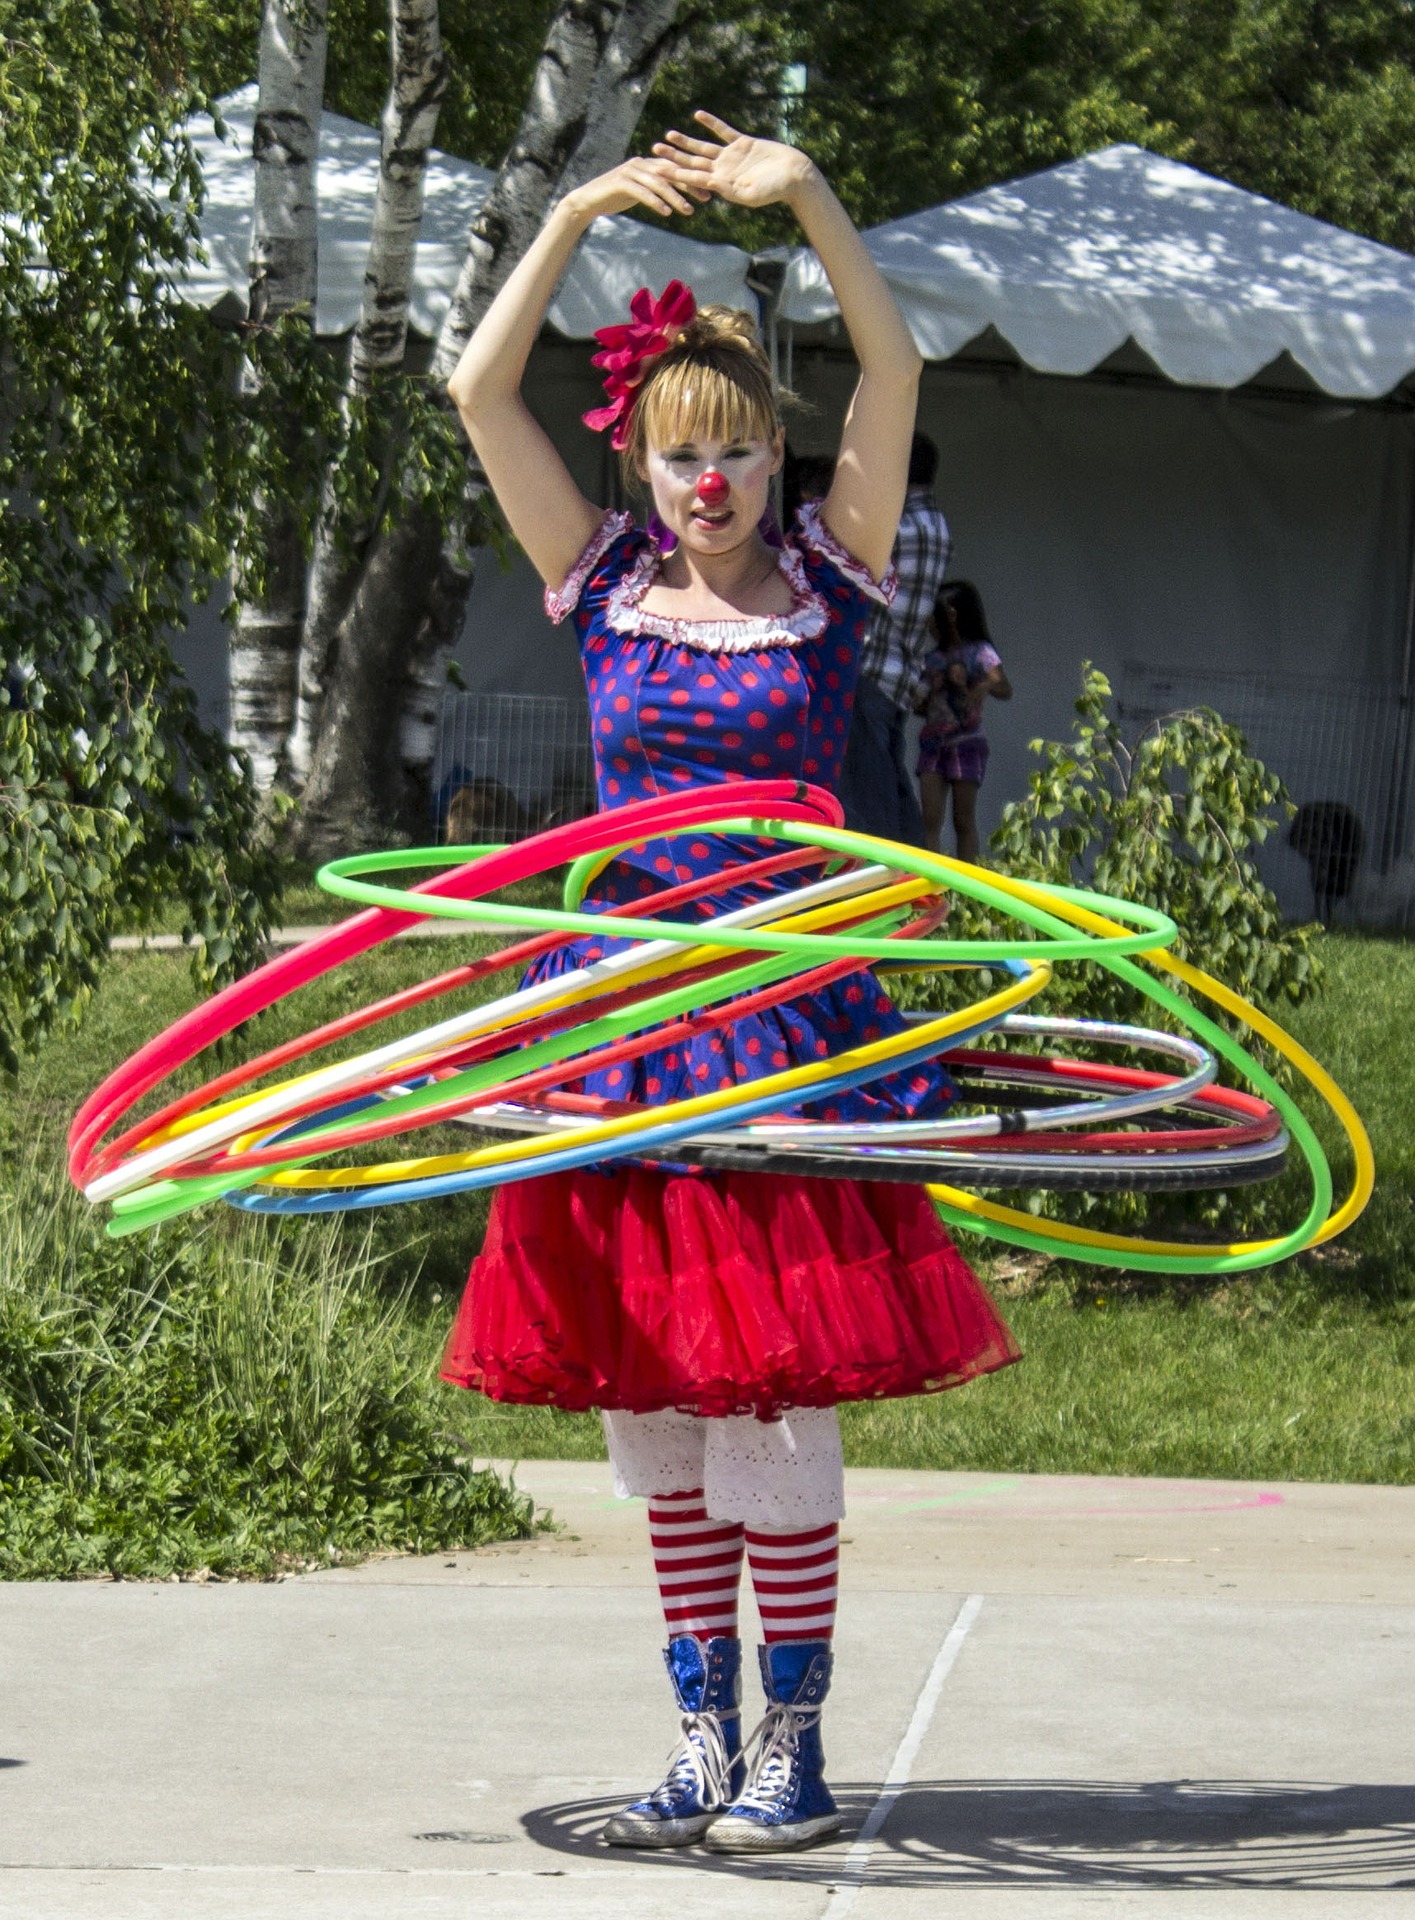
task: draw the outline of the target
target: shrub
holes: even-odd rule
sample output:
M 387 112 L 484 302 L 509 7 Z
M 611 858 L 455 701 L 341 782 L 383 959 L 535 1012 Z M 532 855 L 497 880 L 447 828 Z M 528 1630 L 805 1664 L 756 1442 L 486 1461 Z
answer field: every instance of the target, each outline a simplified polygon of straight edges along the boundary
M 136 1576 L 188 1571 L 268 1574 L 283 1565 L 338 1559 L 386 1548 L 430 1551 L 524 1534 L 531 1525 L 530 1504 L 488 1471 L 475 1472 L 446 1420 L 451 1394 L 434 1380 L 409 1294 L 381 1288 L 368 1242 L 285 1231 L 258 1222 L 207 1223 L 195 1234 L 114 1241 L 54 1173 L 30 1157 L 0 1193 L 0 1575 L 13 1578 L 103 1572 Z
M 1026 798 L 1008 804 L 990 845 L 998 866 L 1016 877 L 1086 886 L 1165 911 L 1180 930 L 1173 950 L 1258 1002 L 1297 1004 L 1321 987 L 1321 965 L 1313 947 L 1313 928 L 1288 926 L 1249 854 L 1293 808 L 1281 781 L 1253 756 L 1242 733 L 1207 707 L 1178 712 L 1151 723 L 1131 750 L 1108 706 L 1112 691 L 1105 676 L 1085 662 L 1075 728 L 1070 741 L 1029 743 L 1043 763 L 1030 775 Z M 1099 981 L 1087 983 L 1093 1005 Z

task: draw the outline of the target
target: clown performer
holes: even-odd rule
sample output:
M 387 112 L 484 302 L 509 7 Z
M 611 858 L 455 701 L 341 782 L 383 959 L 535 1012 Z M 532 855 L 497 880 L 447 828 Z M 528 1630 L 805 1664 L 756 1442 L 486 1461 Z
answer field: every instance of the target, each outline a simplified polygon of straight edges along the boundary
M 697 113 L 698 135 L 678 133 L 562 198 L 470 340 L 449 389 L 510 526 L 545 582 L 550 618 L 574 620 L 587 682 L 600 808 L 732 780 L 787 776 L 833 789 L 845 749 L 860 640 L 871 606 L 890 597 L 887 569 L 902 505 L 921 360 L 889 292 L 831 188 L 806 154 Z M 838 1403 L 943 1390 L 1017 1359 L 1013 1339 L 918 1186 L 629 1164 L 539 1178 L 501 1188 L 446 1351 L 444 1377 L 502 1401 L 601 1410 L 618 1492 L 644 1497 L 668 1634 L 666 1660 L 684 1731 L 660 1786 L 608 1821 L 610 1844 L 749 1852 L 799 1848 L 837 1830 L 841 1819 L 825 1780 L 820 1719 L 831 1676 L 843 1479 Z M 592 220 L 633 208 L 684 216 L 715 196 L 746 209 L 787 204 L 828 272 L 860 369 L 828 497 L 803 507 L 783 540 L 768 511 L 769 484 L 785 457 L 778 397 L 750 315 L 696 304 L 683 286 L 635 295 L 630 322 L 600 332 L 608 402 L 585 422 L 611 431 L 630 486 L 653 500 L 646 529 L 587 500 L 521 396 L 522 375 L 555 287 Z M 652 1105 L 738 1084 L 903 1030 L 903 1022 L 871 973 L 865 971 L 584 1080 L 587 1094 Z M 649 896 L 676 882 L 727 870 L 713 911 L 744 904 L 729 871 L 761 850 L 689 836 L 628 848 L 590 888 L 588 910 Z M 802 1109 L 829 1122 L 933 1117 L 957 1096 L 946 1070 L 930 1062 Z M 743 1748 L 737 1594 L 745 1553 L 762 1622 L 765 1719 Z M 612 947 L 585 937 L 538 961 L 534 978 L 571 970 Z

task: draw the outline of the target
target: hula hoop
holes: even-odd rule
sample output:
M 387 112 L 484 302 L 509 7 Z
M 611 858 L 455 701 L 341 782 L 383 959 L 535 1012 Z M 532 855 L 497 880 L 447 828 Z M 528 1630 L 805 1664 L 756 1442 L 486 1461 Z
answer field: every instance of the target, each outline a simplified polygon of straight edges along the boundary
M 115 1222 L 132 1232 L 260 1179 L 307 1186 L 320 1184 L 316 1177 L 258 1168 L 143 1185 L 149 1177 L 237 1134 L 283 1119 L 313 1092 L 351 1094 L 372 1060 L 404 1066 L 411 1056 L 420 1062 L 434 1040 L 463 1038 L 469 1030 L 509 1021 L 515 1004 L 548 999 L 571 1006 L 575 999 L 564 978 L 544 983 L 365 1056 L 232 1103 L 216 1117 L 195 1116 L 172 1138 L 92 1184 L 90 1198 L 114 1200 Z M 689 986 L 635 1005 L 631 1009 L 522 1051 L 523 1065 L 582 1051 L 587 1041 L 603 1035 L 611 1038 L 702 1000 L 698 986 Z M 718 989 L 727 995 L 794 968 L 789 959 L 778 956 L 724 977 Z M 341 1147 L 338 1126 L 303 1135 L 301 1151 L 290 1154 L 288 1166 L 296 1169 Z M 880 1059 L 906 1058 L 912 1064 L 924 1056 L 918 1039 L 907 1032 L 880 1043 Z M 588 972 L 643 971 L 644 954 L 631 952 L 595 964 Z M 854 911 L 859 903 L 848 899 L 795 916 L 804 922 Z M 406 1095 L 395 1110 L 406 1114 L 441 1098 L 436 1087 Z M 829 1083 L 833 1061 L 828 1058 L 796 1071 L 807 1076 L 800 1084 Z M 779 896 L 738 910 L 734 918 L 782 910 Z M 466 1076 L 480 1085 L 494 1084 L 501 1067 L 493 1063 Z M 860 876 L 843 876 L 801 891 L 815 893 L 856 884 Z M 926 891 L 926 883 L 914 879 L 886 893 L 915 896 Z M 715 938 L 716 922 L 684 930 L 696 951 L 705 930 Z M 326 1184 L 353 1185 L 371 1170 L 354 1169 Z M 421 1160 L 406 1163 L 408 1179 L 420 1179 L 426 1167 Z M 1025 998 L 1044 987 L 1049 970 L 1020 997 Z M 376 1170 L 380 1185 L 389 1179 L 390 1168 Z M 850 1085 L 859 1083 L 854 1062 Z
M 720 792 L 703 788 L 685 794 L 632 803 L 610 817 L 599 814 L 549 830 L 534 841 L 477 849 L 474 861 L 408 891 L 399 907 L 362 913 L 301 946 L 280 955 L 194 1009 L 140 1049 L 102 1082 L 77 1113 L 69 1134 L 71 1179 L 86 1190 L 92 1146 L 148 1091 L 182 1065 L 287 994 L 425 919 L 429 900 L 456 896 L 475 872 L 479 886 L 494 891 L 575 859 L 601 845 L 619 843 L 627 827 L 639 838 L 650 838 L 669 820 L 686 827 L 718 816 L 723 803 Z M 840 822 L 843 813 L 834 797 L 793 779 L 734 783 L 733 797 L 736 804 L 774 806 L 786 817 Z
M 1085 1231 L 1063 1222 L 1039 1223 L 1030 1217 L 943 1185 L 930 1190 L 945 1220 L 965 1228 L 986 1222 L 985 1230 L 1013 1244 L 1048 1253 L 1076 1251 L 1100 1264 L 1150 1271 L 1235 1272 L 1278 1261 L 1303 1247 L 1324 1244 L 1348 1227 L 1362 1213 L 1374 1188 L 1375 1162 L 1368 1135 L 1352 1103 L 1308 1051 L 1267 1015 L 1213 977 L 1173 955 L 1157 949 L 1142 956 L 1244 1022 L 1296 1068 L 1336 1115 L 1353 1153 L 1354 1171 L 1350 1194 L 1296 1249 L 1289 1245 L 1293 1235 L 1201 1247 L 1189 1243 Z M 1057 900 L 1059 914 L 1068 912 L 1077 926 L 1094 921 L 1099 932 L 1109 923 L 1078 890 L 1045 888 L 997 875 L 1002 890 L 1033 901 L 1044 894 Z M 1229 1036 L 1189 1005 L 1134 968 L 1113 969 L 1191 1024 L 1198 1023 L 1224 1042 L 1220 1050 L 1231 1060 Z M 1296 1112 L 1295 1106 L 1261 1068 L 1262 1080 L 1280 1096 L 1272 1104 Z M 946 856 L 937 856 L 940 868 L 954 865 Z
M 1232 1272 L 1267 1264 L 1335 1236 L 1358 1216 L 1373 1190 L 1374 1162 L 1361 1120 L 1329 1075 L 1268 1016 L 1166 948 L 1178 935 L 1168 915 L 1079 888 L 1026 882 L 842 830 L 838 803 L 820 790 L 783 780 L 711 786 L 594 816 L 510 847 L 397 851 L 334 862 L 318 876 L 327 890 L 367 908 L 336 929 L 278 958 L 182 1019 L 110 1075 L 81 1108 L 70 1131 L 71 1173 L 92 1199 L 113 1201 L 112 1234 L 136 1232 L 219 1196 L 252 1211 L 327 1212 L 434 1197 L 624 1157 L 659 1159 L 677 1150 L 697 1164 L 925 1181 L 946 1222 L 1040 1250 L 1153 1271 Z M 564 1083 L 659 1049 L 748 1011 L 792 1001 L 875 961 L 888 969 L 1004 966 L 1014 978 L 970 1007 L 939 1017 L 909 1018 L 902 1032 L 708 1094 L 616 1110 L 564 1092 Z M 157 1081 L 277 999 L 428 917 L 533 927 L 532 936 L 272 1049 L 106 1139 Z M 1162 1190 L 1272 1177 L 1292 1142 L 1304 1156 L 1312 1189 L 1301 1224 L 1274 1238 L 1202 1245 L 1089 1231 L 992 1203 L 952 1183 Z M 859 1123 L 801 1121 L 781 1113 L 935 1058 L 946 1047 L 965 1084 L 1037 1086 L 1045 1104 L 962 1119 Z M 782 841 L 790 849 L 656 893 L 650 918 L 623 906 L 581 911 L 590 880 L 623 853 L 692 832 Z M 600 942 L 598 958 L 358 1055 L 258 1087 L 253 1084 L 369 1026 L 586 935 Z M 1017 1014 L 1051 979 L 1054 962 L 1094 960 L 1183 1024 L 1192 1038 Z M 1330 1169 L 1313 1126 L 1257 1057 L 1155 974 L 1166 975 L 1245 1024 L 1294 1068 L 1335 1114 L 1354 1155 L 1352 1189 L 1334 1209 Z M 1186 1075 L 966 1050 L 1002 1024 L 1014 1032 L 1079 1032 L 1133 1046 L 1141 1033 L 1190 1064 Z M 314 1165 L 332 1154 L 446 1120 L 526 1137 L 464 1152 L 337 1169 Z M 1022 924 L 1026 937 L 975 942 L 929 939 L 950 888 Z M 664 911 L 824 861 L 826 877 L 693 923 L 662 919 Z M 509 907 L 484 896 L 565 863 L 562 909 Z M 436 867 L 462 863 L 405 889 L 363 877 Z M 1211 1086 L 1219 1058 L 1243 1076 L 1254 1095 Z M 1154 1117 L 1186 1109 L 1206 1124 L 1159 1127 Z M 1141 1122 L 1141 1131 L 1095 1131 L 1118 1117 Z
M 321 1093 L 350 1092 L 362 1078 L 386 1066 L 400 1068 L 441 1045 L 457 1043 L 495 1027 L 511 1027 L 527 1010 L 544 1006 L 572 1008 L 587 994 L 577 991 L 575 975 L 546 981 L 503 997 L 348 1061 L 317 1069 L 314 1073 L 225 1103 L 211 1114 L 185 1115 L 162 1140 L 88 1183 L 84 1191 L 93 1200 L 113 1199 L 189 1157 L 265 1121 L 282 1119 L 292 1105 Z M 602 981 L 633 981 L 676 950 L 704 948 L 704 931 L 716 931 L 715 921 L 680 930 L 680 939 L 609 957 L 579 970 L 580 983 L 590 992 Z M 850 873 L 798 891 L 803 895 L 840 894 L 856 887 L 860 877 Z M 751 986 L 761 966 L 777 968 L 785 964 L 777 957 L 727 977 L 726 993 Z M 737 910 L 733 918 L 743 920 L 780 912 L 782 899 L 774 897 Z M 584 1045 L 578 1033 L 564 1036 L 556 1058 Z M 675 1009 L 650 1000 L 637 1011 L 650 1018 Z M 925 890 L 926 882 L 909 882 L 915 894 Z M 840 911 L 848 912 L 853 903 L 848 897 Z

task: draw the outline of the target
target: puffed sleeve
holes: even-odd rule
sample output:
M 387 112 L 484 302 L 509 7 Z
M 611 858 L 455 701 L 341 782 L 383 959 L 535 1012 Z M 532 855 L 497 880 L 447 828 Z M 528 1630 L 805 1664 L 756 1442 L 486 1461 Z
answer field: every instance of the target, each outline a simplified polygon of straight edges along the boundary
M 610 589 L 633 562 L 643 538 L 635 529 L 632 514 L 607 510 L 600 524 L 560 587 L 545 589 L 544 602 L 547 617 L 557 625 L 577 610 L 589 611 L 587 604 L 596 588 Z
M 897 588 L 897 575 L 892 563 L 881 581 L 876 581 L 865 565 L 849 552 L 825 525 L 821 517 L 821 503 L 812 501 L 799 507 L 791 536 L 793 544 L 814 562 L 825 564 L 838 576 L 871 599 L 887 607 L 892 604 Z

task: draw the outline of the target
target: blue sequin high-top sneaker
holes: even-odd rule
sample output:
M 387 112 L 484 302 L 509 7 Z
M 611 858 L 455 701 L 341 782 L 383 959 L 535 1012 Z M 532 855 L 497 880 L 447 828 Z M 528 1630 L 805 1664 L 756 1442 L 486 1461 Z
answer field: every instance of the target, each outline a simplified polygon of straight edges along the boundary
M 653 1848 L 685 1846 L 700 1840 L 712 1824 L 741 1791 L 745 1772 L 741 1755 L 740 1690 L 740 1640 L 716 1636 L 705 1641 L 682 1635 L 671 1640 L 664 1656 L 682 1715 L 682 1738 L 670 1758 L 667 1776 L 654 1791 L 610 1819 L 602 1834 L 608 1844 Z
M 705 1843 L 714 1850 L 741 1852 L 779 1851 L 805 1846 L 839 1829 L 842 1819 L 823 1777 L 824 1759 L 819 1721 L 833 1666 L 829 1642 L 777 1642 L 758 1650 L 769 1711 L 753 1737 L 748 1783 L 733 1805 L 712 1824 Z

